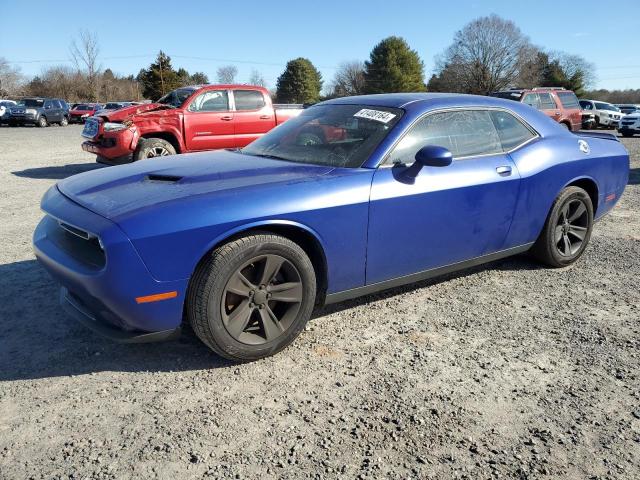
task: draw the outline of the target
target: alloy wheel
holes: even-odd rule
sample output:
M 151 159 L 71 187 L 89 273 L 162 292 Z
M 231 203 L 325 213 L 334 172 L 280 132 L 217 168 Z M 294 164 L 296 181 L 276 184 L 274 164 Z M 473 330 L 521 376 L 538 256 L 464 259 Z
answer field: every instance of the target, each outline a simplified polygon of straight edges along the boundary
M 589 216 L 587 208 L 584 202 L 580 199 L 575 198 L 566 202 L 559 214 L 555 229 L 555 244 L 559 254 L 564 257 L 571 257 L 580 251 L 588 231 L 589 221 Z
M 239 342 L 252 345 L 258 345 L 273 341 L 285 333 L 297 317 L 303 300 L 303 286 L 300 274 L 294 265 L 282 256 L 274 254 L 266 254 L 254 258 L 245 263 L 232 274 L 225 287 L 222 297 L 221 312 L 224 325 L 228 333 Z
M 156 146 L 151 148 L 150 148 L 147 153 L 146 158 L 151 158 L 170 155 L 170 152 L 165 148 L 161 146 Z

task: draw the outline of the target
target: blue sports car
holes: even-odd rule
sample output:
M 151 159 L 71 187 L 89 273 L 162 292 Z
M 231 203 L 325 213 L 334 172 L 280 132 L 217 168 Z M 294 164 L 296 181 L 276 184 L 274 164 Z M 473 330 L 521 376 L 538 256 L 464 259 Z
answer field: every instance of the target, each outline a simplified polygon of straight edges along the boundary
M 41 200 L 45 216 L 34 233 L 35 256 L 61 285 L 61 302 L 72 315 L 95 330 L 120 341 L 137 342 L 172 338 L 187 321 L 201 340 L 220 355 L 243 362 L 271 355 L 288 345 L 301 333 L 315 306 L 340 301 L 528 251 L 551 268 L 573 264 L 587 247 L 595 220 L 607 213 L 619 200 L 629 177 L 629 156 L 622 144 L 609 134 L 573 134 L 528 105 L 495 98 L 465 95 L 416 93 L 363 96 L 336 99 L 316 104 L 241 150 L 196 153 L 148 160 L 73 176 L 52 187 Z

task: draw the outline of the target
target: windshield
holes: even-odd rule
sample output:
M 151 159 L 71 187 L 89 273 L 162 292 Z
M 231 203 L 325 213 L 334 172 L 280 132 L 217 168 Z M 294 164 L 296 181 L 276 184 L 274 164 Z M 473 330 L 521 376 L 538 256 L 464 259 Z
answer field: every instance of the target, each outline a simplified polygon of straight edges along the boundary
M 93 106 L 89 105 L 79 105 L 74 108 L 77 110 L 84 111 L 88 111 L 93 110 Z
M 606 110 L 619 112 L 620 111 L 618 108 L 611 104 L 600 102 L 596 102 L 595 105 L 596 105 L 596 109 L 601 110 Z
M 316 105 L 306 110 L 299 116 L 289 120 L 241 150 L 243 154 L 270 157 L 295 162 L 330 166 L 355 168 L 360 167 L 403 115 L 403 111 L 395 108 L 377 107 L 370 107 L 363 105 L 332 105 Z
M 121 108 L 122 105 L 117 103 L 107 103 L 104 108 L 107 109 L 117 109 Z
M 180 88 L 169 93 L 163 97 L 159 99 L 157 103 L 168 105 L 175 107 L 181 107 L 187 99 L 187 98 L 193 94 L 196 89 L 192 88 Z
M 45 104 L 43 99 L 25 99 L 18 102 L 18 105 L 28 107 L 41 107 Z

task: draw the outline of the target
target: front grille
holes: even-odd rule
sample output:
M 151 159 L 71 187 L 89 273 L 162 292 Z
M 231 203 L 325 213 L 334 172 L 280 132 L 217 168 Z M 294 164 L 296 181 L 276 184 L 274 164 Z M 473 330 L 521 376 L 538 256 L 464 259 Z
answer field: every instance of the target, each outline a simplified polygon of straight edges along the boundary
M 78 228 L 57 220 L 52 217 L 48 216 L 45 218 L 47 236 L 57 247 L 79 262 L 91 269 L 100 270 L 106 265 L 106 257 L 98 238 L 90 233 Z

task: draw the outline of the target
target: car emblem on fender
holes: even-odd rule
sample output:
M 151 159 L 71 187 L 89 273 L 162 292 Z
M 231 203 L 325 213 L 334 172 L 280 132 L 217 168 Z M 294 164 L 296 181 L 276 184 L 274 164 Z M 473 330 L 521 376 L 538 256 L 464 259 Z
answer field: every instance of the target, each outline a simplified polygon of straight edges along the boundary
M 591 153 L 590 152 L 590 148 L 588 143 L 584 140 L 578 140 L 579 149 L 584 153 L 587 154 Z

